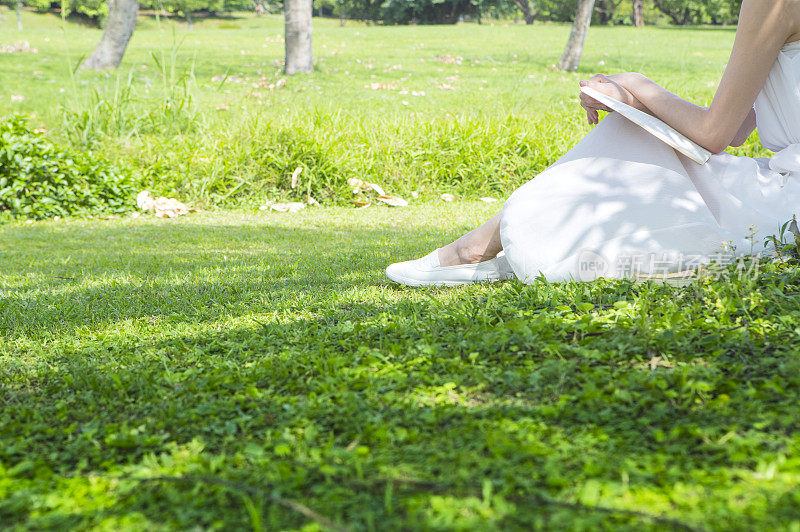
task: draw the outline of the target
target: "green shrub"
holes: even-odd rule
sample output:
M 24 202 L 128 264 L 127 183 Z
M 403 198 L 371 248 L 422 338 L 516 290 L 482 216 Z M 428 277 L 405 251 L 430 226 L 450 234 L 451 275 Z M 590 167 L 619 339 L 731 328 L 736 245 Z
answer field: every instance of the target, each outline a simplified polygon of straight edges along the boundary
M 103 159 L 93 156 L 91 152 L 82 153 L 56 144 L 29 128 L 25 118 L 18 116 L 0 118 L 0 212 L 5 211 L 15 218 L 43 219 L 58 216 L 120 213 L 130 210 L 133 204 L 133 189 L 131 177 L 125 172 Z

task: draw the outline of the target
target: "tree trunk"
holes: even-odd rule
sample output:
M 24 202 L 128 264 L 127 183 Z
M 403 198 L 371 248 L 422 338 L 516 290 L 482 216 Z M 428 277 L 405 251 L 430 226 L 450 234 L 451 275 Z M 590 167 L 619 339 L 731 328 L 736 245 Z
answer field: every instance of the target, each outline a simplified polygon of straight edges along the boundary
M 109 13 L 101 40 L 93 52 L 82 64 L 80 68 L 89 69 L 96 69 L 117 68 L 121 62 L 128 44 L 135 28 L 139 8 L 138 0 L 109 0 Z
M 18 0 L 16 4 L 16 14 L 17 26 L 19 31 L 23 31 L 23 25 L 21 17 L 22 5 L 23 5 L 21 0 Z
M 688 8 L 683 12 L 670 10 L 665 7 L 660 0 L 654 0 L 654 3 L 659 10 L 665 14 L 670 17 L 674 24 L 679 25 L 684 25 L 688 22 L 689 12 Z M 682 14 L 683 18 L 680 18 Z
M 568 42 L 557 67 L 560 70 L 574 71 L 578 69 L 582 53 L 585 40 L 591 21 L 595 0 L 579 0 L 577 11 Z
M 310 73 L 313 69 L 312 38 L 312 0 L 286 0 L 284 5 L 285 13 L 285 74 L 290 75 L 297 73 Z
M 633 12 L 632 16 L 634 25 L 638 28 L 644 27 L 643 0 L 633 0 Z
M 599 23 L 604 26 L 608 24 L 613 15 L 613 6 L 611 6 L 609 0 L 597 0 L 596 3 L 595 10 L 598 14 L 599 18 Z
M 190 12 L 186 12 L 185 14 L 185 18 L 187 22 L 188 30 L 193 30 L 193 20 Z
M 519 8 L 523 15 L 526 24 L 530 25 L 534 23 L 535 18 L 535 14 L 532 12 L 529 0 L 514 0 L 514 4 Z

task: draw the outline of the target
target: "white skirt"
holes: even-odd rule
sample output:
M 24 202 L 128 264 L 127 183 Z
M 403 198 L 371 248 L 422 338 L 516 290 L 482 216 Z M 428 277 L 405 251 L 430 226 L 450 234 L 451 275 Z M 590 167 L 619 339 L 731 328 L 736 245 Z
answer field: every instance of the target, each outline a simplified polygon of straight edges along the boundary
M 612 113 L 557 162 L 512 194 L 502 209 L 501 240 L 509 262 L 519 280 L 530 282 L 541 275 L 549 281 L 590 280 L 600 277 L 628 278 L 643 274 L 657 275 L 696 268 L 713 261 L 720 262 L 733 257 L 764 252 L 766 238 L 779 232 L 780 226 L 790 219 L 800 205 L 800 179 L 775 172 L 769 168 L 769 159 L 738 157 L 725 153 L 715 155 L 704 165 L 697 164 L 619 115 Z

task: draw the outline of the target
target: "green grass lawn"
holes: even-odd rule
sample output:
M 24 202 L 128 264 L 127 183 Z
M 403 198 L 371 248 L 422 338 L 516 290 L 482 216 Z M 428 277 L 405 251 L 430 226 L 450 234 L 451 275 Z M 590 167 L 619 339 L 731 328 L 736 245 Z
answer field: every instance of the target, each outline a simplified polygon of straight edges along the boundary
M 432 200 L 441 192 L 502 195 L 552 161 L 587 131 L 575 102 L 576 80 L 597 71 L 642 70 L 677 92 L 708 101 L 734 38 L 730 29 L 592 28 L 582 69 L 576 75 L 550 72 L 569 30 L 564 26 L 377 27 L 318 20 L 314 31 L 318 70 L 258 99 L 241 83 L 211 82 L 217 74 L 276 78 L 281 22 L 275 17 L 201 21 L 188 33 L 164 21 L 143 19 L 120 74 L 70 73 L 75 60 L 94 46 L 100 31 L 25 13 L 25 35 L 39 54 L 0 54 L 0 114 L 26 112 L 59 142 L 71 142 L 131 165 L 143 185 L 194 200 L 204 209 L 181 218 L 65 219 L 0 225 L 0 528 L 27 530 L 742 530 L 800 530 L 800 273 L 795 266 L 761 263 L 759 272 L 702 280 L 682 288 L 622 281 L 523 285 L 516 282 L 448 289 L 408 289 L 389 284 L 382 271 L 389 262 L 420 256 L 494 215 L 501 207 L 464 199 L 448 204 Z M 376 181 L 404 194 L 421 192 L 409 208 L 348 208 L 347 176 Z M 287 186 L 291 171 L 303 165 L 302 188 L 329 205 L 286 215 L 256 211 L 261 200 L 302 197 Z M 8 11 L 0 22 L 0 45 L 20 38 Z M 436 61 L 444 54 L 461 58 L 461 65 Z M 396 89 L 364 88 L 372 83 L 396 83 Z M 760 153 L 755 136 L 742 153 Z
M 498 207 L 466 203 L 399 208 L 324 208 L 291 215 L 234 213 L 198 214 L 170 221 L 150 219 L 41 222 L 1 227 L 0 372 L 0 522 L 21 529 L 315 529 L 323 518 L 350 529 L 624 529 L 793 530 L 800 525 L 800 435 L 798 431 L 800 275 L 794 268 L 765 266 L 757 281 L 704 282 L 683 288 L 615 282 L 523 286 L 517 282 L 443 290 L 412 290 L 390 285 L 381 273 L 387 262 L 422 254 L 493 214 Z M 291 506 L 296 501 L 316 513 L 306 515 Z

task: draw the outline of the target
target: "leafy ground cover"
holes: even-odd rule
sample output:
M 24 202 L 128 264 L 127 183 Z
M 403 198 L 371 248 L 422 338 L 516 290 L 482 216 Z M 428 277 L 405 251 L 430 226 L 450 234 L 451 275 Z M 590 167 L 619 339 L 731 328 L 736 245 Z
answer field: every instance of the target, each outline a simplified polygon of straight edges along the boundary
M 66 149 L 53 143 L 29 127 L 25 118 L 11 116 L 0 120 L 0 214 L 18 218 L 38 219 L 78 215 L 126 213 L 132 211 L 131 198 L 134 192 L 130 176 L 107 162 L 75 149 Z
M 494 213 L 497 207 L 463 203 L 412 207 L 405 210 L 328 208 L 295 214 L 203 213 L 168 221 L 154 219 L 20 223 L 0 227 L 0 332 L 0 522 L 13 528 L 182 529 L 348 529 L 795 530 L 800 524 L 800 435 L 797 424 L 800 366 L 796 341 L 800 323 L 800 273 L 784 266 L 764 265 L 757 276 L 700 282 L 681 288 L 626 282 L 477 286 L 451 290 L 409 290 L 388 285 L 381 268 L 390 261 L 423 253 Z

